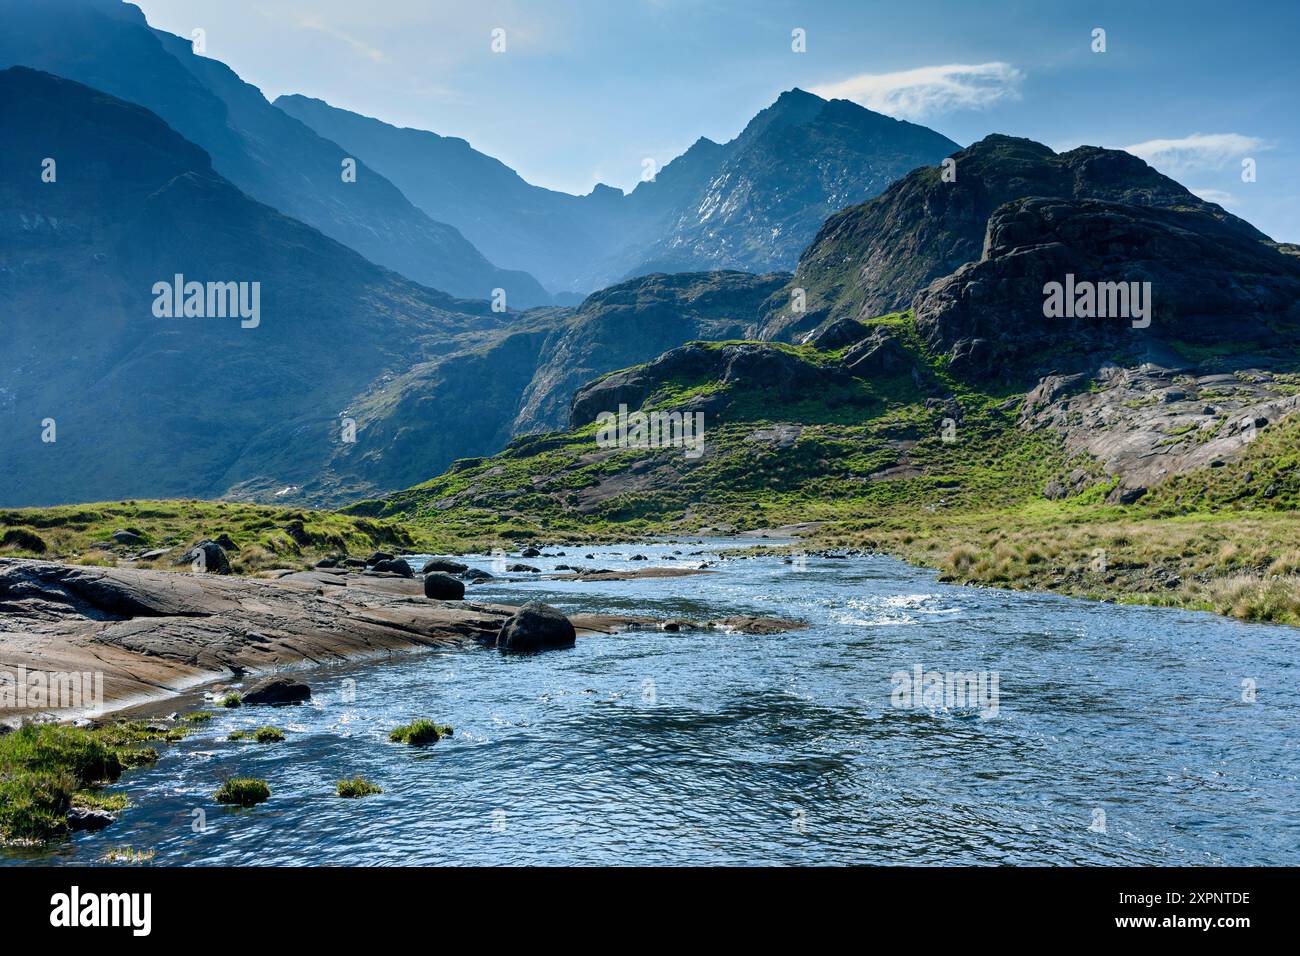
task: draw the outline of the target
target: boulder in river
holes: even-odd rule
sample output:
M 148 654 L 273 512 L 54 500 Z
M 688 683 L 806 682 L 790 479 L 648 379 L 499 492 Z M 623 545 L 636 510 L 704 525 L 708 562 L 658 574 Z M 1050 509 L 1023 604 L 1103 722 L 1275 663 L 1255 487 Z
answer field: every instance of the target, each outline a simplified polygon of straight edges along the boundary
M 532 652 L 546 649 L 572 647 L 576 641 L 576 632 L 573 624 L 564 614 L 555 608 L 540 602 L 528 602 L 503 623 L 495 644 L 499 649 L 520 652 Z
M 365 566 L 372 566 L 383 561 L 393 560 L 395 556 L 391 553 L 380 551 L 374 551 L 365 561 Z
M 459 574 L 463 573 L 469 569 L 467 565 L 457 561 L 445 558 L 433 558 L 426 562 L 422 569 L 422 573 L 427 574 L 435 572 L 442 572 L 450 574 Z
M 520 556 L 524 558 L 534 558 L 542 556 L 540 550 L 534 547 L 528 547 L 521 551 Z
M 424 576 L 423 587 L 425 597 L 437 600 L 460 600 L 464 598 L 465 586 L 463 582 L 450 574 L 435 571 Z
M 507 566 L 507 572 L 516 573 L 540 573 L 539 569 L 533 566 L 520 563 L 515 563 Z
M 472 567 L 467 569 L 460 575 L 465 581 L 478 582 L 492 579 L 494 576 L 490 573 L 482 569 Z
M 247 705 L 271 705 L 275 706 L 301 703 L 310 699 L 311 693 L 309 686 L 304 683 L 282 676 L 275 676 L 260 681 L 242 695 L 242 704 Z

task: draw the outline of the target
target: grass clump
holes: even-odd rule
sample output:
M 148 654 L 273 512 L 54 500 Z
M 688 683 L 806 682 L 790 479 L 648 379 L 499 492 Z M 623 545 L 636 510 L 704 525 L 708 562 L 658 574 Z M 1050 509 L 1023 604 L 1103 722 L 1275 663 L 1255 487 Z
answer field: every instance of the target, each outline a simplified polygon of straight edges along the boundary
M 383 793 L 382 788 L 359 776 L 348 779 L 339 780 L 336 784 L 336 795 L 344 798 L 354 798 Z
M 73 807 L 97 810 L 114 813 L 127 809 L 131 804 L 125 793 L 102 793 L 90 790 L 82 790 L 73 794 L 71 803 Z
M 240 694 L 231 692 L 222 697 L 220 702 L 223 707 L 228 708 L 235 708 L 242 705 L 242 698 Z
M 116 781 L 126 764 L 117 749 L 89 730 L 50 724 L 24 726 L 0 738 L 0 842 L 20 844 L 41 843 L 68 834 L 67 814 L 75 793 L 99 784 Z
M 214 718 L 215 714 L 210 711 L 202 710 L 204 711 L 197 711 L 184 715 L 181 719 L 190 724 L 201 724 L 209 722 Z
M 409 724 L 400 726 L 391 731 L 389 735 L 389 741 L 411 745 L 420 745 L 436 742 L 445 736 L 452 736 L 453 728 L 447 725 L 439 725 L 427 719 L 419 719 Z
M 213 797 L 218 803 L 246 807 L 250 807 L 267 800 L 271 794 L 270 788 L 265 781 L 253 778 L 234 778 L 225 781 Z
M 278 728 L 271 726 L 266 726 L 250 730 L 239 730 L 231 732 L 227 739 L 231 741 L 249 740 L 261 743 L 281 742 L 285 740 L 285 733 Z
M 116 863 L 139 864 L 150 863 L 155 857 L 156 851 L 152 849 L 137 849 L 127 846 L 109 848 L 100 859 L 101 863 Z

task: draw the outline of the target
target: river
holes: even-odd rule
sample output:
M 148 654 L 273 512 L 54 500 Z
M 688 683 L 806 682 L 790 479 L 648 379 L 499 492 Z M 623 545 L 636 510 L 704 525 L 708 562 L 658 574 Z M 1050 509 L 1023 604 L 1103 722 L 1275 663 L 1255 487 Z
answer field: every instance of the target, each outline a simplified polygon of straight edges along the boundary
M 517 657 L 478 647 L 317 669 L 305 674 L 316 695 L 310 706 L 226 709 L 150 767 L 129 772 L 118 786 L 135 804 L 106 832 L 82 835 L 38 855 L 8 855 L 3 862 L 95 862 L 110 845 L 154 850 L 156 864 L 1300 864 L 1300 691 L 1296 679 L 1297 629 L 1235 622 L 1203 613 L 1099 604 L 1034 594 L 944 585 L 931 573 L 885 557 L 808 558 L 803 569 L 771 554 L 727 561 L 706 553 L 736 542 L 693 540 L 669 544 L 564 548 L 566 557 L 525 559 L 543 570 L 562 562 L 609 568 L 645 567 L 633 554 L 664 564 L 713 561 L 716 574 L 619 582 L 555 582 L 520 574 L 469 588 L 473 600 L 508 603 L 540 598 L 568 612 L 599 611 L 700 619 L 759 613 L 805 620 L 809 629 L 770 636 L 639 631 L 579 638 L 576 649 Z M 909 701 L 916 667 L 924 672 L 980 674 L 985 696 L 974 701 Z M 252 809 L 222 809 L 210 799 L 222 778 L 260 776 L 273 788 L 270 801 Z M 455 736 L 423 749 L 388 743 L 387 731 L 418 716 L 454 725 Z M 358 773 L 383 786 L 383 795 L 346 801 L 333 795 L 335 780 Z M 227 743 L 228 732 L 267 723 L 285 728 L 289 740 L 279 744 Z

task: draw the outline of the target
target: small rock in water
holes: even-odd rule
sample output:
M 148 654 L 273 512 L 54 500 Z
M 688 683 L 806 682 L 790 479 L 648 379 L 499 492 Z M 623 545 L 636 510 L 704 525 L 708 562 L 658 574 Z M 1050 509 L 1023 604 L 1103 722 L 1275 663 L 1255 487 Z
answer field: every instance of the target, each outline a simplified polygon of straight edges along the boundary
M 117 821 L 113 814 L 103 810 L 80 807 L 73 807 L 68 811 L 67 818 L 69 828 L 74 831 L 98 831 Z
M 520 556 L 524 558 L 535 558 L 541 556 L 541 552 L 535 547 L 528 547 L 521 552 Z
M 283 705 L 300 703 L 310 699 L 311 693 L 309 686 L 304 683 L 280 676 L 263 679 L 242 695 L 242 703 L 246 705 Z

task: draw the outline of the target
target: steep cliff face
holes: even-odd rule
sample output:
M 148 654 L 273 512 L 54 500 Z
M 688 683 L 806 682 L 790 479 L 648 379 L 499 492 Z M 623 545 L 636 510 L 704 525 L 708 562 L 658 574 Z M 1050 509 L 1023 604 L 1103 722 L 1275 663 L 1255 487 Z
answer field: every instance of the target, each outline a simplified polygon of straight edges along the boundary
M 876 198 L 830 215 L 802 256 L 787 293 L 774 299 L 758 334 L 761 338 L 791 340 L 839 317 L 866 318 L 909 307 L 913 296 L 928 284 L 981 257 L 990 217 L 1003 204 L 1027 197 L 1100 200 L 1136 207 L 1198 212 L 1219 221 L 1228 233 L 1262 242 L 1267 238 L 1252 226 L 1199 198 L 1129 153 L 1084 146 L 1059 155 L 1032 140 L 994 134 L 954 154 L 947 174 L 938 163 L 913 171 Z M 805 310 L 794 311 L 790 289 L 805 290 Z

